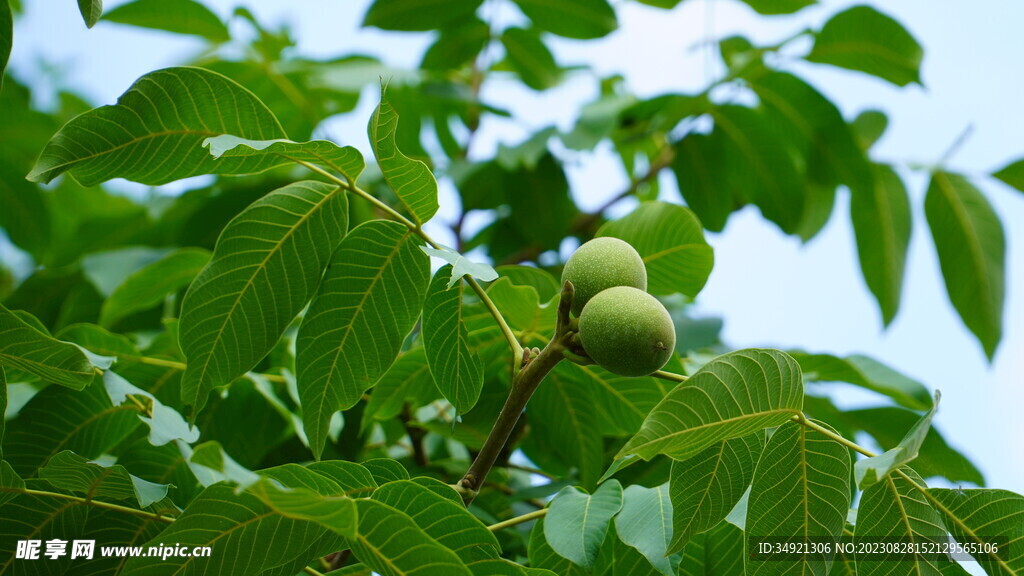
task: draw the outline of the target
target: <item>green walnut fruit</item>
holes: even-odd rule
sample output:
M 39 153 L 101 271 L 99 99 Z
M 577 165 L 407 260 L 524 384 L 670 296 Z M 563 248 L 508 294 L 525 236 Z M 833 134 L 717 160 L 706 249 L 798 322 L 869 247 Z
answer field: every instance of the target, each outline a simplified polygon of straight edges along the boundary
M 579 320 L 579 338 L 586 354 L 599 365 L 610 372 L 623 376 L 644 376 L 661 369 L 671 357 L 675 344 L 675 329 L 669 313 L 657 299 L 642 290 L 627 286 L 608 288 L 595 296 L 585 305 Z
M 645 265 L 641 257 L 631 245 L 619 239 L 608 237 L 601 237 L 589 241 L 580 246 L 569 258 L 563 270 L 562 282 L 571 281 L 575 289 L 571 312 L 578 317 L 589 300 L 604 290 L 617 286 L 630 286 L 645 292 L 647 285 L 647 277 Z

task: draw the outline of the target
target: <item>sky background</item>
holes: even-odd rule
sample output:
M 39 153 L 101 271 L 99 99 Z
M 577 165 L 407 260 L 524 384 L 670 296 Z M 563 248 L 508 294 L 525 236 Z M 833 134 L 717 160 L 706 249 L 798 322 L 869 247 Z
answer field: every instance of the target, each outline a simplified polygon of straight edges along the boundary
M 991 365 L 949 303 L 922 208 L 927 175 L 903 171 L 915 215 L 900 315 L 884 330 L 879 311 L 861 276 L 849 216 L 849 195 L 841 191 L 830 224 L 808 244 L 782 234 L 752 207 L 733 215 L 723 233 L 707 235 L 715 250 L 716 267 L 697 301 L 699 314 L 724 317 L 724 339 L 733 347 L 768 346 L 839 354 L 866 353 L 944 393 L 934 424 L 953 446 L 968 454 L 984 473 L 990 486 L 1024 493 L 1024 260 L 1024 195 L 983 175 L 1024 155 L 1024 81 L 1018 56 L 1024 52 L 1024 2 L 978 0 L 969 3 L 905 0 L 897 3 L 868 2 L 902 22 L 924 47 L 923 85 L 900 89 L 864 74 L 793 61 L 786 64 L 831 98 L 848 118 L 867 108 L 883 109 L 890 117 L 889 130 L 872 151 L 874 159 L 900 164 L 936 162 L 969 125 L 974 131 L 949 162 L 949 169 L 971 175 L 1001 216 L 1007 238 L 1006 295 L 1002 342 Z M 486 84 L 483 96 L 491 103 L 514 111 L 515 120 L 484 123 L 474 144 L 473 157 L 488 157 L 500 143 L 513 144 L 545 125 L 571 128 L 580 106 L 596 97 L 597 78 L 618 72 L 640 97 L 669 92 L 697 92 L 722 72 L 716 49 L 706 42 L 739 33 L 758 43 L 780 40 L 807 26 L 818 28 L 828 17 L 855 2 L 826 0 L 793 16 L 761 17 L 736 0 L 687 0 L 670 13 L 628 1 L 615 2 L 621 28 L 604 39 L 585 41 L 550 38 L 560 64 L 586 64 L 595 71 L 573 74 L 559 87 L 540 94 L 503 79 Z M 188 60 L 204 48 L 200 40 L 104 22 L 87 31 L 72 2 L 22 2 L 26 9 L 17 23 L 9 73 L 40 88 L 42 100 L 54 81 L 44 70 L 56 65 L 61 83 L 84 94 L 95 105 L 112 103 L 142 73 Z M 289 23 L 303 56 L 331 57 L 352 53 L 372 54 L 398 67 L 416 66 L 432 34 L 393 33 L 359 28 L 367 1 L 313 0 L 290 2 L 255 0 L 246 3 L 264 23 Z M 583 209 L 593 209 L 627 186 L 627 178 L 609 148 L 574 157 L 568 166 L 574 196 Z M 371 85 L 353 114 L 327 122 L 323 134 L 368 153 L 365 125 L 376 103 L 376 88 Z M 840 397 L 845 407 L 882 404 L 870 394 L 843 387 Z M 226 19 L 239 0 L 204 0 L 216 12 Z M 666 171 L 661 181 L 666 199 L 680 201 L 673 176 Z M 443 194 L 440 218 L 452 218 L 457 209 L 452 196 Z M 513 22 L 520 16 L 504 2 L 496 16 Z M 438 224 L 430 232 L 445 239 L 447 228 Z M 614 213 L 625 214 L 632 206 L 623 202 Z M 243 24 L 232 22 L 232 30 L 245 30 Z M 123 2 L 107 1 L 107 10 Z

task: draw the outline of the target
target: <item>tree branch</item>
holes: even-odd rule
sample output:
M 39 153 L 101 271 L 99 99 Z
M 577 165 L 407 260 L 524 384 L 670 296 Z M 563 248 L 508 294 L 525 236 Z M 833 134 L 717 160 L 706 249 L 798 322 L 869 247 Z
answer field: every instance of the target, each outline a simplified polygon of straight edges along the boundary
M 571 282 L 566 282 L 563 288 L 558 308 L 558 318 L 554 336 L 537 356 L 531 356 L 519 372 L 514 375 L 508 397 L 482 448 L 466 473 L 457 485 L 467 506 L 472 502 L 507 442 L 526 405 L 536 389 L 544 378 L 563 358 L 563 354 L 573 334 L 569 315 L 574 289 Z

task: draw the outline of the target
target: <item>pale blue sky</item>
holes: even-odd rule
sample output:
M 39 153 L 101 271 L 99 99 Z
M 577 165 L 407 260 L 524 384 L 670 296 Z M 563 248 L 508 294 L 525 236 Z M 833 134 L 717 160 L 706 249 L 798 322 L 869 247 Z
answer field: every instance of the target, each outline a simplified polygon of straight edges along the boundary
M 952 444 L 970 455 L 993 486 L 1024 493 L 1024 323 L 1024 195 L 988 178 L 975 179 L 1003 218 L 1007 240 L 1007 291 L 1003 341 L 991 366 L 948 302 L 921 206 L 926 180 L 923 175 L 905 172 L 915 217 L 901 312 L 888 330 L 883 331 L 877 307 L 861 279 L 848 212 L 848 195 L 840 193 L 830 225 L 807 246 L 780 233 L 751 208 L 734 215 L 723 233 L 708 236 L 716 251 L 716 267 L 698 302 L 700 312 L 725 317 L 724 339 L 736 347 L 760 345 L 844 354 L 867 353 L 943 392 L 943 403 L 934 422 Z M 848 118 L 866 107 L 883 108 L 890 116 L 889 130 L 873 151 L 876 159 L 901 163 L 936 161 L 968 124 L 975 130 L 952 160 L 950 168 L 978 176 L 1024 155 L 1024 116 L 1019 109 L 1024 93 L 1019 57 L 1024 51 L 1024 3 L 994 0 L 965 3 L 906 0 L 896 3 L 870 2 L 904 23 L 926 48 L 922 87 L 899 89 L 866 75 L 797 62 L 789 64 L 837 102 Z M 604 39 L 584 42 L 556 39 L 552 41 L 561 64 L 589 64 L 600 75 L 623 73 L 634 92 L 647 96 L 669 91 L 697 91 L 720 73 L 718 58 L 700 45 L 702 41 L 742 32 L 756 41 L 778 41 L 805 26 L 818 26 L 830 15 L 854 2 L 827 0 L 792 17 L 761 18 L 737 1 L 688 0 L 671 13 L 630 2 L 617 2 L 621 29 Z M 39 78 L 41 60 L 61 67 L 66 84 L 82 90 L 97 104 L 112 103 L 137 77 L 153 69 L 182 62 L 203 47 L 198 40 L 102 22 L 87 31 L 71 2 L 25 2 L 26 12 L 17 25 L 11 69 L 19 79 Z M 290 21 L 304 55 L 328 57 L 353 52 L 373 54 L 397 66 L 414 66 L 431 38 L 429 34 L 396 34 L 358 28 L 367 1 L 313 0 L 285 2 L 258 0 L 248 3 L 264 21 Z M 485 97 L 516 112 L 516 120 L 484 124 L 473 155 L 488 156 L 500 142 L 513 143 L 549 123 L 569 128 L 580 105 L 596 95 L 595 74 L 578 73 L 556 89 L 539 94 L 500 80 L 487 85 Z M 594 154 L 574 156 L 570 173 L 574 193 L 582 208 L 594 208 L 626 185 L 626 177 L 606 148 Z M 376 101 L 371 89 L 353 114 L 330 122 L 326 133 L 336 140 L 366 150 L 365 123 Z M 842 396 L 848 405 L 875 404 L 874 397 L 853 391 Z M 207 0 L 225 18 L 238 0 Z M 662 181 L 667 198 L 678 199 L 674 179 L 666 173 Z M 451 199 L 443 197 L 441 219 L 455 213 Z M 501 18 L 515 18 L 514 9 L 503 8 Z

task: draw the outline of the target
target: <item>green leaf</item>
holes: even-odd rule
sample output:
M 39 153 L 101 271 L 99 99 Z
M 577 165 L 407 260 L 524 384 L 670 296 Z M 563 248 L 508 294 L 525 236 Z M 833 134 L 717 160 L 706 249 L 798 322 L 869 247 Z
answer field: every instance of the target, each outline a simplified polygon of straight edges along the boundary
M 393 363 L 403 341 L 415 323 L 422 306 L 429 274 L 429 259 L 418 249 L 416 237 L 403 225 L 391 221 L 375 220 L 363 224 L 351 231 L 335 252 L 321 285 L 307 312 L 298 333 L 296 365 L 304 425 L 314 455 L 319 456 L 328 433 L 328 424 L 334 412 L 352 407 L 360 398 Z
M 77 390 L 85 388 L 92 380 L 95 375 L 95 369 L 78 346 L 57 340 L 41 332 L 4 306 L 0 304 L 0 363 L 35 375 L 44 380 Z
M 692 537 L 710 530 L 726 517 L 743 495 L 752 480 L 754 469 L 764 447 L 764 433 L 753 434 L 724 441 L 710 447 L 687 461 L 673 461 L 669 491 L 673 513 L 672 543 L 669 549 L 673 553 L 682 551 Z
M 736 574 L 744 574 L 744 562 L 747 555 L 745 551 L 743 530 L 730 522 L 721 522 L 712 530 L 696 536 L 687 544 L 679 568 L 679 576 L 728 576 Z
M 543 385 L 538 387 L 527 409 L 527 416 L 532 429 L 531 435 L 541 440 L 540 448 L 563 464 L 577 469 L 580 481 L 586 487 L 594 486 L 601 474 L 603 455 L 600 423 L 594 397 L 591 393 L 592 384 L 588 376 L 572 364 L 563 362 L 550 372 Z M 600 546 L 602 540 L 598 540 L 595 545 Z
M 553 55 L 536 32 L 520 28 L 511 27 L 502 32 L 501 40 L 506 52 L 508 62 L 524 84 L 533 89 L 541 91 L 557 85 L 561 76 L 561 71 Z
M 78 4 L 81 15 L 88 28 L 92 28 L 97 23 L 101 16 L 103 11 L 103 5 L 102 0 L 78 0 Z
M 16 473 L 8 462 L 0 460 L 0 510 L 8 502 L 16 497 L 25 487 L 25 481 Z
M 375 27 L 386 30 L 411 31 L 428 31 L 436 29 L 444 29 L 450 26 L 471 19 L 483 0 L 457 0 L 438 5 L 436 1 L 428 0 L 375 0 L 365 15 L 362 25 Z
M 316 523 L 283 517 L 261 502 L 256 496 L 246 493 L 236 494 L 234 488 L 225 484 L 217 484 L 207 488 L 186 508 L 185 512 L 155 538 L 143 545 L 149 547 L 171 542 L 183 547 L 211 546 L 210 556 L 133 557 L 128 560 L 123 571 L 124 575 L 209 574 L 228 574 L 242 572 L 255 574 L 300 559 L 303 565 L 315 558 L 319 551 L 310 549 L 310 544 L 322 536 L 326 529 Z
M 854 538 L 855 543 L 910 543 L 925 546 L 940 546 L 948 540 L 942 517 L 929 503 L 925 496 L 912 483 L 925 487 L 924 481 L 910 468 L 904 466 L 899 469 L 908 479 L 899 474 L 890 474 L 864 491 L 858 507 Z M 916 554 L 912 551 L 908 554 L 891 554 L 869 558 L 857 558 L 857 572 L 865 576 L 896 573 L 911 574 L 940 574 L 940 566 L 950 561 L 939 561 L 935 554 Z
M 202 143 L 203 147 L 208 147 L 213 158 L 249 158 L 254 160 L 274 162 L 281 164 L 292 162 L 303 162 L 321 165 L 339 173 L 353 183 L 363 171 L 365 164 L 361 154 L 355 148 L 348 146 L 341 147 L 329 141 L 319 140 L 304 142 L 295 142 L 285 139 L 263 140 L 252 140 L 228 134 L 207 138 Z
M 725 171 L 721 193 L 732 198 L 734 207 L 749 203 L 759 207 L 764 217 L 789 234 L 796 233 L 802 223 L 805 209 L 806 178 L 800 166 L 804 160 L 794 148 L 784 125 L 780 124 L 775 117 L 762 110 L 733 105 L 722 105 L 711 111 L 716 126 L 711 135 L 721 159 L 718 170 Z
M 455 408 L 457 414 L 464 414 L 474 406 L 479 398 L 484 379 L 483 364 L 478 354 L 470 345 L 468 333 L 464 319 L 463 285 L 460 281 L 455 288 L 446 288 L 448 279 L 455 276 L 451 265 L 439 269 L 428 287 L 424 305 L 422 333 L 430 372 L 437 387 L 442 394 Z
M 748 349 L 725 354 L 707 363 L 685 383 L 674 388 L 650 413 L 638 433 L 629 440 L 616 457 L 620 458 L 634 453 L 647 461 L 659 454 L 666 454 L 675 459 L 684 460 L 723 440 L 744 436 L 765 428 L 781 425 L 802 410 L 803 387 L 799 365 L 791 357 L 777 350 Z
M 368 127 L 368 135 L 377 161 L 386 182 L 409 212 L 417 224 L 423 224 L 430 220 L 438 210 L 438 195 L 436 181 L 425 163 L 405 156 L 399 149 L 396 140 L 396 133 L 399 119 L 398 113 L 386 97 L 386 88 L 382 84 L 380 103 L 371 118 Z
M 4 75 L 9 58 L 13 42 L 13 18 L 9 2 L 9 0 L 0 0 L 0 89 L 2 89 Z
M 562 576 L 588 576 L 590 572 L 561 556 L 551 547 L 545 535 L 545 518 L 539 518 L 530 532 L 528 551 L 530 563 L 532 567 L 550 570 Z
M 936 171 L 932 176 L 924 202 L 925 213 L 935 244 L 949 297 L 965 324 L 980 341 L 988 358 L 992 359 L 1001 338 L 1005 283 L 1005 257 L 1006 243 L 1001 221 L 983 194 L 961 175 Z
M 894 470 L 910 462 L 916 458 L 930 428 L 930 423 L 936 412 L 941 395 L 936 391 L 934 404 L 909 431 L 898 445 L 880 455 L 863 459 L 857 461 L 854 468 L 855 478 L 859 487 L 863 490 L 878 482 Z
M 395 460 L 388 458 L 374 458 L 361 462 L 362 467 L 369 471 L 375 481 L 380 485 L 390 482 L 410 479 L 410 475 L 403 465 Z
M 101 309 L 100 324 L 108 327 L 131 314 L 149 309 L 161 303 L 169 295 L 175 294 L 189 285 L 199 272 L 209 263 L 211 256 L 210 252 L 201 248 L 183 248 L 168 254 L 161 259 L 134 272 L 118 285 L 104 302 Z
M 0 573 L 64 574 L 72 566 L 69 555 L 53 560 L 44 555 L 46 541 L 56 539 L 69 541 L 75 537 L 70 534 L 84 534 L 86 521 L 90 511 L 87 507 L 75 505 L 64 499 L 28 494 L 21 494 L 0 508 L 0 558 L 7 558 L 0 562 Z M 39 558 L 31 561 L 16 560 L 16 548 L 18 540 L 39 540 L 41 544 Z M 31 479 L 24 487 L 37 490 L 53 489 L 43 481 Z M 36 562 L 44 565 L 31 572 L 24 568 L 27 562 Z M 3 478 L 3 468 L 0 468 L 0 478 Z
M 361 425 L 364 430 L 369 428 L 375 420 L 387 420 L 400 414 L 404 403 L 409 400 L 414 407 L 422 406 L 437 397 L 437 390 L 430 372 L 424 347 L 417 347 L 401 355 L 376 384 L 364 411 Z
M 76 117 L 63 126 L 45 147 L 28 177 L 31 181 L 47 183 L 66 171 L 85 187 L 118 177 L 149 185 L 160 185 L 176 180 L 202 174 L 242 174 L 260 172 L 284 163 L 280 158 L 272 157 L 214 159 L 199 144 L 206 138 L 226 133 L 259 140 L 282 138 L 286 136 L 272 113 L 252 93 L 228 78 L 205 69 L 192 67 L 174 67 L 151 72 L 141 77 L 118 100 L 118 104 L 94 109 Z
M 812 354 L 800 351 L 790 351 L 791 355 L 800 365 L 805 381 L 842 382 L 852 384 L 885 395 L 901 405 L 914 410 L 926 410 L 932 407 L 932 395 L 923 384 L 900 373 L 870 357 L 859 355 L 840 357 L 827 354 Z
M 929 501 L 943 516 L 949 529 L 957 542 L 966 545 L 975 545 L 983 547 L 999 542 L 998 551 L 986 553 L 972 554 L 988 575 L 1013 575 L 1024 571 L 1024 496 L 1004 490 L 983 489 L 961 490 L 932 488 L 927 491 Z
M 746 549 L 751 550 L 761 541 L 809 542 L 818 539 L 838 542 L 842 533 L 850 503 L 850 454 L 847 448 L 821 433 L 793 421 L 779 427 L 772 435 L 755 469 L 746 516 Z M 750 560 L 747 564 L 747 574 L 781 574 L 798 573 L 827 574 L 832 558 L 832 553 L 811 553 L 792 560 L 768 561 Z
M 530 266 L 512 265 L 506 265 L 495 268 L 501 277 L 506 277 L 516 286 L 532 286 L 538 293 L 539 301 L 544 302 L 550 301 L 555 295 L 559 294 L 561 289 L 558 280 L 551 274 L 543 269 Z
M 924 50 L 900 23 L 868 6 L 860 5 L 836 14 L 816 33 L 813 47 L 806 59 L 812 62 L 827 64 L 874 75 L 899 86 L 904 86 L 913 82 L 920 83 L 920 69 Z
M 375 500 L 357 500 L 357 507 L 359 522 L 357 534 L 351 541 L 353 553 L 362 562 L 382 576 L 471 576 L 471 572 L 456 554 L 430 537 L 406 514 Z
M 190 467 L 199 479 L 212 478 L 214 482 L 203 482 L 207 485 L 217 482 L 230 482 L 237 485 L 239 491 L 249 488 L 260 481 L 260 475 L 240 465 L 224 451 L 221 445 L 215 441 L 207 441 L 197 446 L 191 451 L 183 449 L 183 456 L 187 456 Z
M 701 133 L 690 133 L 673 146 L 675 153 L 671 168 L 677 179 L 679 190 L 688 207 L 694 211 L 704 228 L 713 231 L 721 231 L 734 208 L 733 196 L 722 191 L 727 190 L 722 171 L 710 168 L 723 163 L 721 140 Z
M 544 535 L 551 548 L 557 553 L 577 565 L 589 568 L 593 565 L 595 559 L 604 541 L 611 519 L 621 510 L 623 493 L 622 488 L 618 481 L 612 480 L 601 485 L 592 496 L 574 487 L 567 487 L 561 490 L 552 501 L 544 522 Z
M 1024 158 L 1011 163 L 992 173 L 993 177 L 998 179 L 1010 186 L 1015 188 L 1019 191 L 1024 192 Z
M 816 4 L 816 0 L 742 0 L 757 12 L 763 15 L 769 15 L 792 14 L 806 7 Z
M 3 439 L 5 431 L 6 415 L 8 404 L 8 393 L 6 373 L 2 365 L 0 365 L 0 459 L 3 459 Z
M 648 377 L 624 377 L 615 375 L 594 365 L 582 366 L 568 363 L 563 371 L 579 373 L 579 379 L 587 380 L 588 396 L 593 396 L 599 424 L 603 434 L 623 436 L 635 434 L 652 408 L 662 400 L 672 385 L 666 381 Z
M 263 472 L 266 476 L 246 488 L 249 494 L 253 494 L 277 513 L 285 517 L 300 520 L 307 520 L 321 525 L 344 537 L 354 537 L 357 526 L 357 519 L 355 501 L 344 494 L 342 487 L 329 476 L 321 474 L 317 471 L 294 464 L 286 464 Z
M 445 26 L 441 28 L 438 38 L 426 51 L 421 62 L 421 68 L 432 70 L 456 70 L 469 63 L 474 61 L 491 39 L 490 26 L 475 17 L 452 26 Z
M 620 540 L 640 552 L 647 561 L 661 573 L 667 576 L 676 576 L 670 559 L 666 557 L 669 551 L 669 544 L 673 534 L 673 504 L 669 495 L 670 489 L 668 483 L 651 488 L 635 485 L 628 486 L 624 491 L 622 508 L 615 518 L 615 530 Z
M 182 384 L 182 399 L 198 413 L 205 404 L 211 389 L 225 385 L 253 368 L 271 349 L 291 322 L 312 296 L 334 249 L 346 233 L 348 219 L 347 200 L 336 185 L 307 181 L 286 186 L 270 193 L 250 206 L 229 223 L 218 240 L 213 259 L 192 283 L 183 301 L 178 340 L 188 361 Z
M 872 147 L 883 135 L 888 125 L 888 118 L 884 112 L 877 110 L 873 110 L 869 109 L 862 112 L 851 122 L 851 128 L 858 141 L 859 144 L 865 151 Z
M 108 370 L 103 373 L 103 383 L 110 401 L 117 406 L 124 404 L 130 395 L 134 396 L 137 400 L 148 399 L 149 416 L 139 415 L 139 419 L 150 428 L 149 440 L 152 445 L 159 446 L 175 440 L 182 440 L 188 443 L 192 443 L 199 439 L 199 430 L 194 426 L 189 425 L 178 411 L 162 403 L 152 394 L 134 386 L 115 372 Z M 134 402 L 127 405 L 134 406 Z
M 140 508 L 145 508 L 165 498 L 168 492 L 168 485 L 149 482 L 132 475 L 121 465 L 106 466 L 89 460 L 70 451 L 63 451 L 50 458 L 46 465 L 39 470 L 39 476 L 60 489 L 85 494 L 91 498 L 122 500 L 135 500 Z
M 626 241 L 636 249 L 643 259 L 647 269 L 649 293 L 660 295 L 667 295 L 681 292 L 692 297 L 697 295 L 705 284 L 713 266 L 713 250 L 704 240 L 700 223 L 689 209 L 676 205 L 659 202 L 644 202 L 624 218 L 606 223 L 598 232 L 596 236 L 612 236 Z
M 617 532 L 618 521 L 616 525 L 610 528 L 597 558 L 592 572 L 593 576 L 658 576 L 665 573 L 657 568 L 635 548 L 627 544 Z M 669 571 L 670 576 L 676 576 L 674 566 L 678 561 L 678 557 L 672 558 L 658 558 Z
M 168 5 L 160 0 L 137 0 L 118 6 L 103 16 L 104 20 L 141 27 L 167 31 L 175 33 L 198 35 L 216 43 L 230 41 L 230 35 L 227 27 L 216 15 L 202 4 L 193 0 L 176 0 L 172 9 L 168 9 Z
M 896 315 L 900 303 L 905 267 L 906 256 L 912 229 L 912 221 L 908 196 L 902 180 L 889 165 L 873 164 L 874 173 L 873 184 L 868 188 L 852 187 L 850 214 L 856 236 L 859 260 L 865 280 L 880 306 L 884 324 L 889 325 Z
M 23 166 L 11 162 L 10 158 L 0 157 L 0 202 L 5 207 L 0 213 L 0 226 L 14 244 L 33 255 L 37 262 L 47 262 L 56 235 L 46 197 L 41 189 L 23 178 Z M 0 6 L 0 27 L 2 24 L 3 6 Z M 0 70 L 0 79 L 2 79 L 2 70 Z
M 514 0 L 517 5 L 536 27 L 563 37 L 578 39 L 591 39 L 603 37 L 617 28 L 616 11 L 604 0 L 565 0 L 553 3 L 542 0 Z
M 467 510 L 458 494 L 447 485 L 429 478 L 420 478 L 416 481 L 429 482 L 431 487 L 409 480 L 404 480 L 387 483 L 374 492 L 372 499 L 406 514 L 430 537 L 446 548 L 456 553 L 462 561 L 468 564 L 483 557 L 497 558 L 501 550 L 497 540 L 484 524 Z M 449 493 L 449 497 L 442 496 L 434 490 L 443 490 Z
M 443 246 L 439 249 L 428 246 L 421 246 L 422 250 L 430 256 L 440 258 L 452 266 L 447 269 L 451 272 L 445 287 L 449 289 L 464 276 L 470 276 L 484 282 L 489 282 L 498 279 L 498 273 L 489 264 L 471 261 L 451 248 Z
M 7 423 L 4 444 L 5 458 L 20 476 L 30 477 L 52 456 L 64 450 L 69 450 L 88 458 L 96 458 L 108 451 L 128 436 L 139 424 L 137 408 L 133 405 L 112 405 L 102 385 L 95 383 L 79 392 L 56 386 L 49 386 L 38 393 L 22 407 L 17 417 Z
M 352 498 L 369 497 L 378 487 L 378 483 L 367 467 L 356 463 L 338 460 L 313 462 L 308 465 L 309 469 L 336 482 L 342 490 L 341 494 Z

